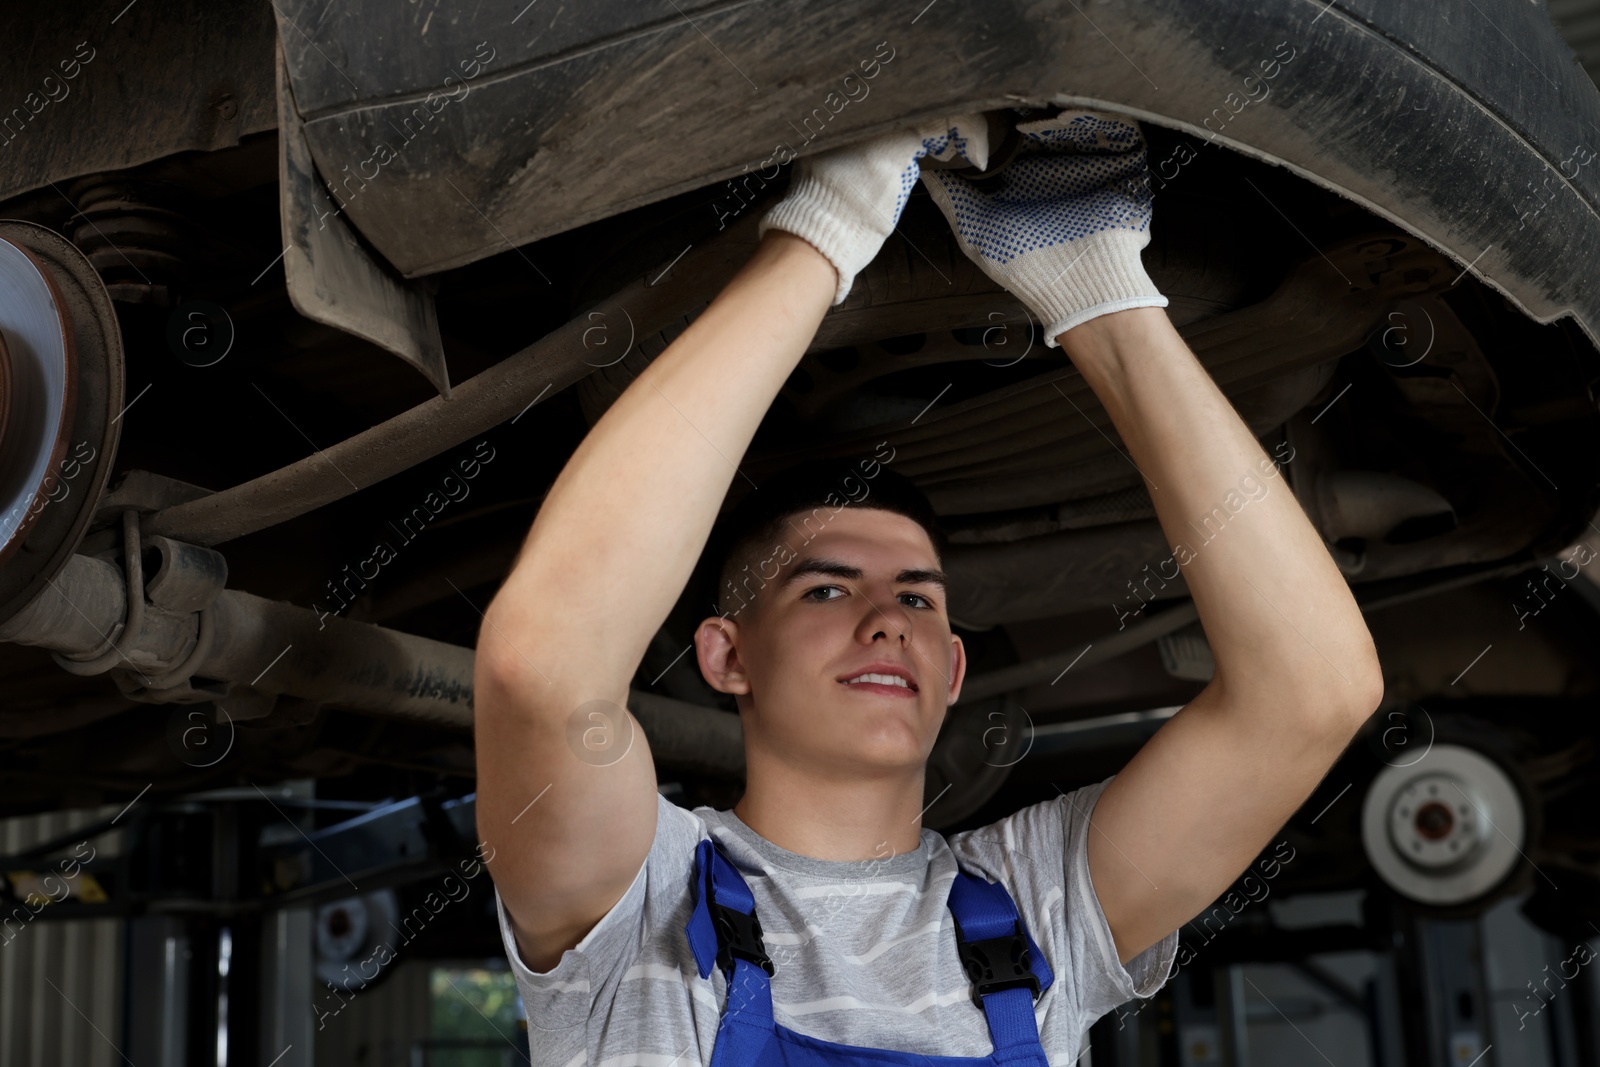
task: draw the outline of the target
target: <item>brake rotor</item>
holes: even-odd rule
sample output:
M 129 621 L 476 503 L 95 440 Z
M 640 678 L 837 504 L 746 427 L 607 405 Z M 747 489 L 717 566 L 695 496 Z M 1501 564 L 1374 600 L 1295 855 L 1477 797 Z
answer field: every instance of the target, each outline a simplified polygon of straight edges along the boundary
M 1408 765 L 1387 767 L 1369 786 L 1362 810 L 1362 843 L 1375 871 L 1393 890 L 1418 903 L 1442 906 L 1462 904 L 1488 894 L 1510 875 L 1522 857 L 1528 823 L 1523 803 L 1514 781 L 1498 764 L 1469 747 L 1435 743 L 1424 758 Z
M 926 766 L 923 825 L 940 831 L 971 815 L 994 797 L 1011 773 L 1011 769 L 1026 756 L 1033 743 L 1033 725 L 1026 711 L 1009 695 L 1003 694 L 970 704 L 962 702 L 950 707 Z
M 0 623 L 31 600 L 60 569 L 80 541 L 108 480 L 119 434 L 124 374 L 121 334 L 113 308 L 101 279 L 81 252 L 66 239 L 42 226 L 17 220 L 0 220 Z
M 12 390 L 10 364 L 10 358 L 5 342 L 3 333 L 0 333 L 0 446 L 5 440 L 5 430 L 9 419 L 10 399 Z

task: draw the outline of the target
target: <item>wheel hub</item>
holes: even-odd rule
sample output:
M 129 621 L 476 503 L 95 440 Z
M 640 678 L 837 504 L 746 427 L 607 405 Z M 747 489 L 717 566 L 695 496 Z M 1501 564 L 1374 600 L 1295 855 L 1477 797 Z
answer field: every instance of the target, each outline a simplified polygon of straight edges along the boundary
M 1475 802 L 1468 792 L 1471 785 L 1447 774 L 1427 774 L 1414 779 L 1396 795 L 1391 805 L 1390 834 L 1394 847 L 1407 862 L 1422 870 L 1444 869 L 1469 859 L 1482 843 L 1481 822 L 1474 814 Z

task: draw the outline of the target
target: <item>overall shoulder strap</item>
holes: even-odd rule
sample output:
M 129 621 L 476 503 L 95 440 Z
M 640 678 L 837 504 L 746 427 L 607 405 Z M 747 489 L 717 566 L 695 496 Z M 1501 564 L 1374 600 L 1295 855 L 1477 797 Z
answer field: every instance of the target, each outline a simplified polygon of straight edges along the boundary
M 740 872 L 712 837 L 700 840 L 696 848 L 695 903 L 686 931 L 702 979 L 710 976 L 713 963 L 721 967 L 727 979 L 727 992 L 710 1067 L 749 1067 L 753 1064 L 771 1062 L 769 1052 L 775 1031 L 770 979 L 775 969 L 765 951 L 760 924 L 754 912 L 754 898 Z
M 742 959 L 758 966 L 770 977 L 776 971 L 764 948 L 759 918 L 755 915 L 753 895 L 742 875 L 713 838 L 708 837 L 697 843 L 695 860 L 695 904 L 685 930 L 701 977 L 709 977 L 713 963 L 731 977 L 737 959 Z
M 973 987 L 973 1002 L 985 1011 L 996 1050 L 1019 1044 L 1038 1044 L 1039 1038 L 1033 1011 L 1034 1000 L 1053 983 L 1054 975 L 1042 952 L 1030 935 L 1008 891 L 1000 882 L 991 882 L 958 868 L 951 887 L 949 905 L 954 919 L 959 955 Z

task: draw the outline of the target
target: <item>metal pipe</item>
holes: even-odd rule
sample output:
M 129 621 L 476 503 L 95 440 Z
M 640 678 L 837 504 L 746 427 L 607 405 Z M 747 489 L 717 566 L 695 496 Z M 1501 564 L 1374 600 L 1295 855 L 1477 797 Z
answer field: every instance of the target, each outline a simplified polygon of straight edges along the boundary
M 215 545 L 286 522 L 415 466 L 515 416 L 547 392 L 560 392 L 604 364 L 587 362 L 587 336 L 599 326 L 618 333 L 626 328 L 634 338 L 651 335 L 709 299 L 737 272 L 756 245 L 757 213 L 752 212 L 653 279 L 648 274 L 515 354 L 486 369 L 454 390 L 451 399 L 436 397 L 300 461 L 227 489 L 159 511 L 148 520 L 146 532 L 204 546 Z
M 461 729 L 472 728 L 474 650 L 362 622 L 347 620 L 237 590 L 223 590 L 206 610 L 213 631 L 210 646 L 189 673 L 262 692 Z M 40 646 L 68 655 L 96 648 L 125 614 L 126 588 L 123 572 L 107 561 L 76 553 L 46 589 L 0 628 L 0 641 Z M 628 700 L 660 766 L 742 780 L 744 773 L 743 735 L 736 715 L 633 689 Z M 174 614 L 149 603 L 140 632 L 123 635 L 131 669 L 159 674 L 192 654 L 198 634 L 198 613 Z M 135 695 L 160 702 L 160 689 Z
M 1128 628 L 1088 643 L 1088 648 L 1080 651 L 1076 645 L 1062 652 L 968 678 L 964 681 L 959 701 L 969 702 L 1006 692 L 1012 692 L 1049 680 L 1072 666 L 1089 666 L 1115 657 L 1183 627 L 1198 618 L 1194 603 L 1190 601 L 1164 611 Z
M 115 565 L 100 558 L 74 554 L 43 590 L 10 618 L 0 623 L 0 641 L 43 646 L 66 655 L 89 653 L 102 645 L 108 632 L 123 620 L 126 608 L 126 587 L 123 576 Z
M 1053 678 L 1071 666 L 1088 666 L 1108 660 L 1177 630 L 1199 618 L 1192 599 L 1127 628 L 1088 643 L 1088 648 L 1080 652 L 1076 643 L 1065 651 L 967 678 L 963 683 L 960 701 L 973 701 L 1001 693 L 1017 691 Z M 1437 594 L 1455 588 L 1521 572 L 1531 565 L 1525 558 L 1491 565 L 1461 567 L 1441 578 L 1431 574 L 1405 576 L 1353 590 L 1364 615 L 1397 604 Z
M 629 709 L 645 731 L 655 763 L 684 771 L 705 773 L 740 781 L 746 776 L 741 718 L 737 715 L 638 690 L 629 690 Z
M 258 690 L 291 695 L 330 704 L 464 728 L 472 727 L 473 650 L 361 622 L 331 617 L 320 620 L 313 610 L 235 590 L 224 590 L 212 606 L 215 630 L 211 651 L 193 671 L 196 676 L 234 681 Z

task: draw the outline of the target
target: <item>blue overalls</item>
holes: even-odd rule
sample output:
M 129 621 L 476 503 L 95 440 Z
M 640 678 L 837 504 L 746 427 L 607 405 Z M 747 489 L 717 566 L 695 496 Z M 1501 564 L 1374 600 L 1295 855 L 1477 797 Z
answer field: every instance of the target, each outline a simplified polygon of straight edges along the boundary
M 973 985 L 973 1001 L 986 1015 L 994 1051 L 987 1057 L 934 1056 L 840 1044 L 801 1034 L 774 1022 L 770 978 L 776 972 L 766 952 L 752 894 L 740 872 L 712 838 L 701 839 L 696 850 L 695 908 L 685 929 L 702 978 L 709 978 L 714 963 L 726 974 L 728 994 L 709 1067 L 877 1067 L 900 1064 L 909 1067 L 1049 1067 L 1034 1018 L 1034 999 L 1051 985 L 1054 975 L 1002 884 L 991 883 L 959 869 L 951 887 L 948 905 L 953 914 L 960 957 Z

